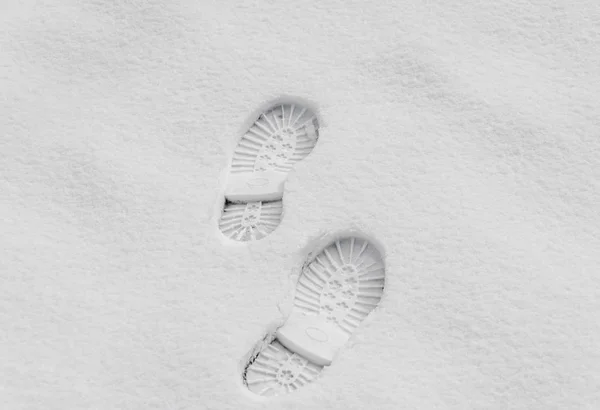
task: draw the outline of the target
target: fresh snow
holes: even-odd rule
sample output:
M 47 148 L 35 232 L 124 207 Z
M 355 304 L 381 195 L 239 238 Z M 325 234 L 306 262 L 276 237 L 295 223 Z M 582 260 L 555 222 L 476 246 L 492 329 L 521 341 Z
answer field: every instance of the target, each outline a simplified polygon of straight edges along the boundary
M 281 1 L 181 0 L 2 0 L 0 7 L 0 402 L 1 410 L 224 409 L 310 410 L 333 409 L 513 409 L 600 409 L 600 4 L 597 0 L 565 1 L 535 0 L 459 1 L 383 0 Z M 254 349 L 291 313 L 296 280 L 306 259 L 337 237 L 354 231 L 374 239 L 384 255 L 387 276 L 383 299 L 317 380 L 294 393 L 273 398 L 259 398 L 244 387 L 241 374 Z M 283 220 L 276 230 L 262 240 L 238 244 L 225 239 L 218 229 L 226 178 L 235 144 L 260 111 L 282 95 L 313 103 L 321 120 L 320 139 L 312 153 L 294 167 L 285 185 Z

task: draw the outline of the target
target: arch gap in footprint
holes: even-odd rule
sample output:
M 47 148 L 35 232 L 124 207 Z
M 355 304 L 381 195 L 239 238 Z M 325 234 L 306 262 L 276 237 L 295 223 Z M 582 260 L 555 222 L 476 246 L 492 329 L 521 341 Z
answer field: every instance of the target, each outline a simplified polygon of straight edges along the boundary
M 297 103 L 282 103 L 273 105 L 259 116 L 245 133 L 235 148 L 229 171 L 225 194 L 224 208 L 219 223 L 219 227 L 222 233 L 231 239 L 239 241 L 248 241 L 261 239 L 276 229 L 282 219 L 284 185 L 288 175 L 295 164 L 306 157 L 313 149 L 319 137 L 319 122 L 314 112 L 305 106 Z
M 273 396 L 291 392 L 316 379 L 324 366 L 330 365 L 339 349 L 343 347 L 354 331 L 378 304 L 382 296 L 385 282 L 385 266 L 380 252 L 366 239 L 352 236 L 336 240 L 323 249 L 314 259 L 303 268 L 296 287 L 292 312 L 284 324 L 276 331 L 275 338 L 271 343 L 248 362 L 243 374 L 243 381 L 249 390 L 261 396 Z

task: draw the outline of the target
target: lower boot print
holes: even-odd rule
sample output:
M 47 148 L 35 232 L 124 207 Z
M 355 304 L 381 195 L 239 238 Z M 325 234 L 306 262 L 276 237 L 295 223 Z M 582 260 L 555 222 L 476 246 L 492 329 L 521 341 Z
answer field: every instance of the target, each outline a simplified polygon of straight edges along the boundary
M 293 391 L 315 379 L 323 367 L 331 364 L 338 350 L 343 347 L 354 331 L 371 311 L 377 306 L 382 296 L 385 280 L 385 267 L 379 251 L 365 239 L 354 237 L 348 237 L 334 241 L 329 245 L 312 261 L 303 269 L 297 284 L 293 310 L 283 326 L 277 330 L 275 340 L 252 360 L 245 369 L 244 380 L 249 390 L 257 394 L 270 396 Z

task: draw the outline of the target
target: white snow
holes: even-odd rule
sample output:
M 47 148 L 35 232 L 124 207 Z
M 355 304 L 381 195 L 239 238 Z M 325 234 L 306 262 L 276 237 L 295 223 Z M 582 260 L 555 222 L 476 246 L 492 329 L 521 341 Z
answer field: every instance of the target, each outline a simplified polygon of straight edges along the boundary
M 600 409 L 600 211 L 600 4 L 597 0 L 561 1 L 282 0 L 278 1 L 175 0 L 4 0 L 0 5 L 0 406 L 3 410 L 170 409 Z M 256 398 L 242 385 L 241 371 L 252 348 L 290 313 L 296 277 L 308 255 L 340 233 L 353 229 L 376 239 L 386 255 L 387 278 L 384 298 L 317 381 L 292 394 L 271 399 Z M 322 121 L 321 137 L 313 152 L 295 167 L 285 185 L 284 216 L 280 227 L 261 241 L 232 245 L 217 230 L 227 167 L 235 144 L 259 108 L 284 94 L 313 102 Z

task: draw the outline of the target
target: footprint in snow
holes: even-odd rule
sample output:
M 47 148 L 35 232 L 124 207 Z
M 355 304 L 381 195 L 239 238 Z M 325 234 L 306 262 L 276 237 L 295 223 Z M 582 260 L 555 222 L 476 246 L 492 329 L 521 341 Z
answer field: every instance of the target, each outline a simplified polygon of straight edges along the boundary
M 336 354 L 344 345 L 354 331 L 366 317 L 378 304 L 382 296 L 385 280 L 385 267 L 380 253 L 369 241 L 356 237 L 346 237 L 335 241 L 323 249 L 302 271 L 295 290 L 294 308 L 283 326 L 277 330 L 274 341 L 250 360 L 244 370 L 243 381 L 250 391 L 263 396 L 273 396 L 294 391 L 317 378 L 323 367 L 331 364 Z
M 234 151 L 226 188 L 224 206 L 219 223 L 219 227 L 222 233 L 231 239 L 239 241 L 248 241 L 261 239 L 275 230 L 281 221 L 283 208 L 282 200 L 285 182 L 288 174 L 295 164 L 307 156 L 313 149 L 317 142 L 319 134 L 319 124 L 316 116 L 310 109 L 298 104 L 278 104 L 262 113 L 242 137 Z

